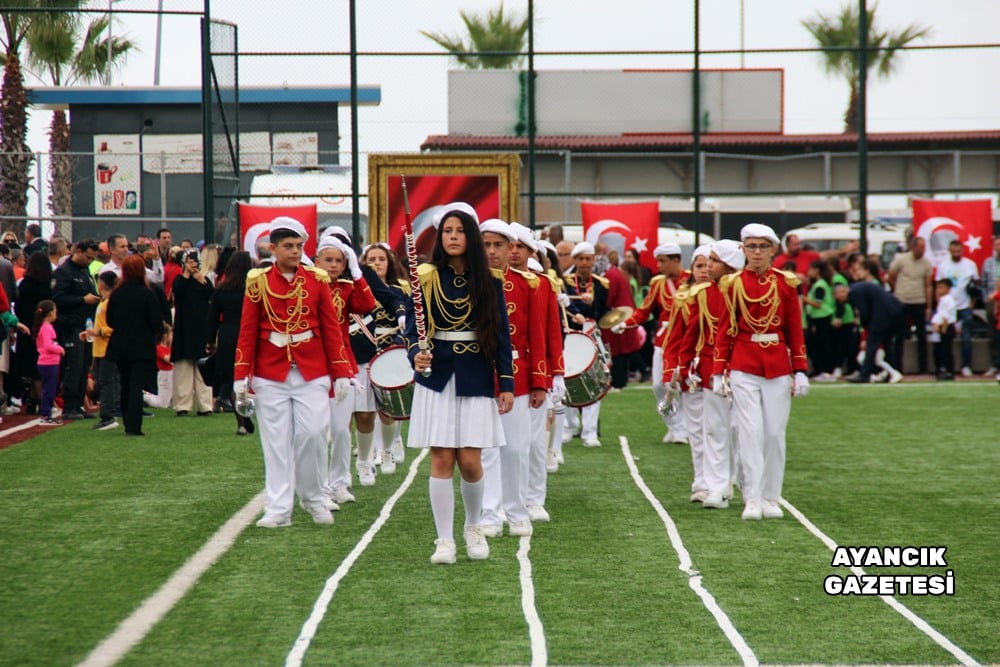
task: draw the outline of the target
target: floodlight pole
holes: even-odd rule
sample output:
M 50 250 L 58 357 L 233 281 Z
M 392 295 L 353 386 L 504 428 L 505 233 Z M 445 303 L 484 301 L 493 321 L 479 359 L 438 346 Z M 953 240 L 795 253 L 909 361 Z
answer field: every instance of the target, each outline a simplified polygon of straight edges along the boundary
M 349 5 L 350 61 L 350 95 L 351 117 L 351 144 L 352 222 L 352 239 L 360 248 L 367 244 L 360 239 L 359 182 L 359 159 L 358 94 L 357 65 L 357 39 L 356 0 L 350 0 Z
M 867 11 L 867 0 L 859 0 L 859 43 L 858 62 L 859 66 L 858 115 L 857 121 L 858 133 L 858 173 L 859 177 L 858 202 L 859 227 L 860 233 L 859 239 L 860 251 L 866 255 L 868 250 L 867 233 L 867 215 L 868 169 L 867 157 L 868 151 L 866 120 L 867 113 L 866 102 L 868 51 L 867 34 L 869 30 Z
M 527 102 L 528 162 L 529 174 L 528 187 L 529 191 L 528 208 L 528 224 L 530 229 L 534 230 L 536 226 L 536 172 L 535 99 L 534 39 L 534 0 L 528 0 L 528 45 Z M 513 218 L 515 212 L 511 210 L 509 217 Z
M 700 92 L 700 0 L 694 0 L 694 65 L 692 75 L 692 156 L 693 182 L 693 221 L 695 236 L 694 244 L 696 248 L 700 244 L 701 222 L 700 218 L 701 176 L 701 126 L 700 119 L 701 115 Z

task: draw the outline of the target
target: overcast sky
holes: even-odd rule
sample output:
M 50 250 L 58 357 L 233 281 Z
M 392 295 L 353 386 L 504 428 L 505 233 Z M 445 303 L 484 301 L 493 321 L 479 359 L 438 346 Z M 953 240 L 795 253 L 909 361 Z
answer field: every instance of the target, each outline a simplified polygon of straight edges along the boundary
M 1000 68 L 1000 49 L 908 52 L 901 57 L 897 74 L 890 80 L 874 80 L 869 93 L 869 131 L 1000 129 L 1000 89 L 993 76 Z M 627 50 L 690 50 L 693 46 L 693 0 L 617 0 L 613 3 L 572 0 L 536 0 L 536 51 Z M 359 64 L 359 83 L 381 85 L 382 105 L 360 109 L 361 152 L 416 151 L 426 135 L 447 133 L 446 72 L 456 64 L 446 57 L 361 57 Z M 240 51 L 345 51 L 349 47 L 347 0 L 211 0 L 212 16 L 239 24 Z M 837 0 L 701 0 L 701 50 L 738 50 L 741 42 L 741 4 L 743 40 L 747 49 L 808 48 L 814 44 L 800 22 L 819 13 L 834 14 L 843 3 Z M 497 4 L 495 0 L 358 0 L 358 38 L 360 51 L 440 51 L 419 29 L 461 34 L 460 10 L 484 12 Z M 784 68 L 784 124 L 786 133 L 840 132 L 847 99 L 846 83 L 825 75 L 818 53 L 747 54 L 742 62 L 747 67 Z M 932 28 L 933 34 L 922 45 L 997 43 L 1000 0 L 880 0 L 877 19 L 882 28 L 896 28 L 915 22 Z M 349 66 L 347 57 L 245 57 L 239 62 L 242 85 L 349 85 Z M 165 17 L 160 85 L 200 86 L 198 23 L 192 17 Z M 115 30 L 127 33 L 141 48 L 113 78 L 113 85 L 138 86 L 153 85 L 155 22 L 152 16 L 120 15 Z M 537 69 L 691 68 L 692 56 L 587 56 L 536 56 Z M 49 113 L 34 113 L 28 144 L 35 150 L 46 150 Z M 739 54 L 702 56 L 702 68 L 736 68 L 742 65 Z M 155 9 L 154 0 L 122 0 L 115 8 Z M 167 0 L 168 9 L 201 9 L 202 2 Z M 525 0 L 507 0 L 506 11 L 526 14 Z M 349 150 L 349 115 L 341 113 L 344 150 Z

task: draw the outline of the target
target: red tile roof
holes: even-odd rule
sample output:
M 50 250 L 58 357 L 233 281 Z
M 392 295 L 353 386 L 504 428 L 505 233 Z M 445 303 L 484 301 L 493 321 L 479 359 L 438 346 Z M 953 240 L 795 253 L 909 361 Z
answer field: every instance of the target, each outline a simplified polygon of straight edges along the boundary
M 714 133 L 700 136 L 703 150 L 718 151 L 729 148 L 753 148 L 778 151 L 851 150 L 857 145 L 857 134 L 826 134 Z M 569 150 L 585 152 L 614 151 L 689 150 L 692 145 L 692 134 L 629 134 L 610 136 L 538 136 L 535 140 L 536 150 Z M 972 146 L 1000 148 L 1000 130 L 977 130 L 973 131 L 957 131 L 874 133 L 868 135 L 868 144 L 877 150 L 929 148 L 944 149 Z M 420 147 L 426 151 L 495 150 L 526 151 L 528 146 L 527 138 L 514 136 L 470 136 L 430 135 Z

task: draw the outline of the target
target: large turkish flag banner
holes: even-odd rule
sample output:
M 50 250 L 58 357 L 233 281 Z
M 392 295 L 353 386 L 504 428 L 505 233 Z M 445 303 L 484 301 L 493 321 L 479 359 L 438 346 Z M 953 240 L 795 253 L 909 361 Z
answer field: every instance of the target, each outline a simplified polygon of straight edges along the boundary
M 274 219 L 281 216 L 290 217 L 298 221 L 304 226 L 309 237 L 304 246 L 303 254 L 310 258 L 315 256 L 318 240 L 318 220 L 317 207 L 315 203 L 301 206 L 291 206 L 277 207 L 253 205 L 240 202 L 238 207 L 239 217 L 239 227 L 241 234 L 242 248 L 248 252 L 256 262 L 258 258 L 256 246 L 260 239 L 269 235 L 268 225 Z
M 916 199 L 912 202 L 914 234 L 922 237 L 926 240 L 928 257 L 935 266 L 949 258 L 948 246 L 951 241 L 956 240 L 960 241 L 964 247 L 963 255 L 975 262 L 976 266 L 981 268 L 983 263 L 992 253 L 992 203 L 989 199 L 973 200 L 938 200 Z
M 659 203 L 656 201 L 613 204 L 583 201 L 580 206 L 585 240 L 591 243 L 602 241 L 618 252 L 620 258 L 624 259 L 624 251 L 629 248 L 636 250 L 643 265 L 650 269 L 655 275 L 659 270 L 653 252 L 658 244 L 659 210 Z

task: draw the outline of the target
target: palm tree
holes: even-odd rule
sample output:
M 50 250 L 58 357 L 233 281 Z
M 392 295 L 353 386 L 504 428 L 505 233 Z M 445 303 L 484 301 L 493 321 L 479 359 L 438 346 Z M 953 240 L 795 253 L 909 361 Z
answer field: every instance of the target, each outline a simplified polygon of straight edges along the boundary
M 84 30 L 82 16 L 76 13 L 47 14 L 33 24 L 27 35 L 28 54 L 27 61 L 36 77 L 54 86 L 67 86 L 75 83 L 99 80 L 108 70 L 109 54 L 112 67 L 120 66 L 124 57 L 136 47 L 128 38 L 106 36 L 111 21 L 109 16 L 104 15 L 91 21 Z M 53 216 L 72 216 L 72 185 L 73 161 L 70 155 L 70 129 L 64 109 L 53 110 L 49 134 L 49 179 L 50 191 L 48 203 Z
M 451 53 L 460 65 L 469 69 L 513 69 L 524 59 L 521 53 L 525 47 L 525 39 L 529 25 L 526 16 L 523 20 L 505 17 L 502 2 L 498 9 L 489 11 L 485 16 L 459 11 L 468 34 L 468 44 L 462 37 L 424 31 L 420 32 Z
M 859 110 L 859 89 L 861 78 L 860 60 L 858 48 L 860 37 L 860 12 L 856 4 L 848 4 L 835 16 L 828 16 L 818 12 L 814 19 L 802 21 L 802 25 L 807 29 L 821 48 L 826 72 L 847 79 L 850 89 L 850 98 L 844 117 L 844 133 L 854 133 L 858 132 Z M 884 78 L 892 74 L 898 63 L 898 57 L 901 49 L 918 38 L 929 36 L 932 31 L 928 27 L 912 24 L 899 31 L 879 31 L 875 21 L 876 6 L 866 10 L 868 55 L 866 71 L 876 70 L 878 75 Z

